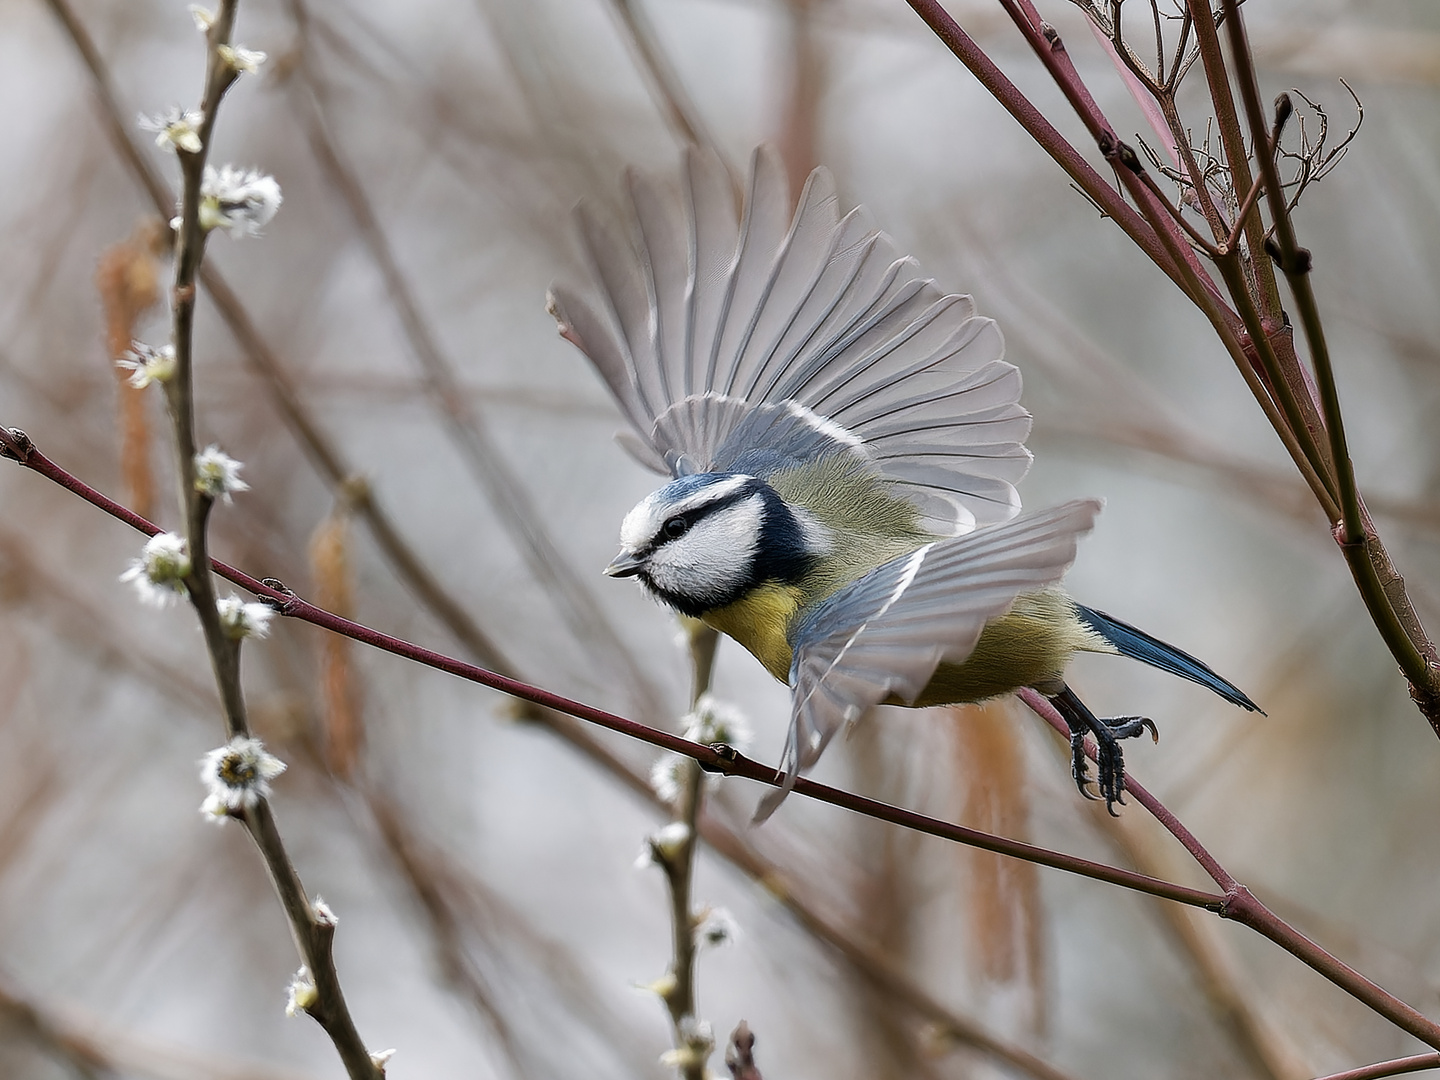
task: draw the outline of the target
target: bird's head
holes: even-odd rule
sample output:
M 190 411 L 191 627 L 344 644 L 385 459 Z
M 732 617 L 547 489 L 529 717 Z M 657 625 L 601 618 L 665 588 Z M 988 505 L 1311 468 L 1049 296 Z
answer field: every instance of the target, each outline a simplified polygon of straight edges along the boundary
M 802 511 L 789 505 L 772 487 L 754 476 L 731 473 L 706 473 L 682 476 L 649 495 L 627 514 L 621 526 L 622 550 L 604 572 L 615 577 L 636 576 L 655 596 L 684 614 L 696 617 L 741 599 L 750 590 L 767 581 L 792 582 L 802 576 L 825 550 L 824 530 Z

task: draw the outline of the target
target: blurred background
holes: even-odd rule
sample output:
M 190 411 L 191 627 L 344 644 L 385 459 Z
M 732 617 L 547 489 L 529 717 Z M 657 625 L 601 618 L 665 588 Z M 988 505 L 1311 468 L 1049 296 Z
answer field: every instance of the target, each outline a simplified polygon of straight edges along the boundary
M 673 171 L 688 121 L 742 172 L 755 143 L 776 140 L 796 177 L 820 162 L 929 273 L 1000 320 L 1036 419 L 1027 506 L 1098 494 L 1108 506 L 1068 580 L 1074 595 L 1202 656 L 1265 706 L 1267 718 L 1240 713 L 1197 687 L 1108 657 L 1080 659 L 1071 682 L 1100 715 L 1147 712 L 1163 738 L 1129 746 L 1129 767 L 1277 912 L 1424 1013 L 1440 1015 L 1440 750 L 1367 618 L 1321 517 L 1204 319 L 1081 196 L 899 0 L 532 0 L 526 3 L 244 0 L 235 37 L 271 57 L 222 106 L 211 162 L 261 167 L 282 184 L 285 205 L 260 239 L 212 238 L 208 262 L 229 289 L 198 304 L 199 435 L 243 461 L 250 489 L 212 518 L 216 555 L 395 635 L 506 668 L 549 689 L 672 729 L 688 704 L 688 661 L 672 619 L 630 583 L 602 579 L 623 513 L 657 483 L 610 440 L 621 421 L 599 381 L 544 313 L 546 285 L 579 270 L 567 217 L 576 200 L 617 201 L 624 165 Z M 390 1077 L 662 1078 L 670 1026 L 648 984 L 669 964 L 668 899 L 660 872 L 632 867 L 643 841 L 668 815 L 642 788 L 655 755 L 616 736 L 530 721 L 498 694 L 284 623 L 244 656 L 256 731 L 291 767 L 277 784 L 276 815 L 305 882 L 338 912 L 337 962 L 360 1030 L 373 1048 L 397 1046 Z M 145 609 L 119 580 L 141 538 L 33 474 L 0 466 L 0 1076 L 302 1079 L 344 1075 L 320 1028 L 282 1012 L 296 955 L 259 858 L 241 829 L 202 821 L 196 760 L 224 738 L 207 661 L 190 611 Z M 764 828 L 746 827 L 759 790 L 732 780 L 712 790 L 710 812 L 736 846 L 700 854 L 696 898 L 734 914 L 740 940 L 699 960 L 699 1012 L 723 1037 L 745 1018 L 767 1079 L 1034 1076 L 973 1044 L 979 1031 L 1079 1077 L 1310 1077 L 1421 1047 L 1246 930 L 1092 882 L 971 852 L 791 798 Z M 167 424 L 158 394 L 124 388 L 110 361 L 131 337 L 164 342 L 167 266 L 155 207 L 111 135 L 118 121 L 142 162 L 173 186 L 179 171 L 133 120 L 198 98 L 203 47 L 180 0 L 55 4 L 4 0 L 0 14 L 0 423 L 23 428 L 54 461 L 165 525 L 177 524 Z M 1335 137 L 1355 123 L 1343 76 L 1365 103 L 1365 125 L 1339 169 L 1307 192 L 1296 217 L 1326 315 L 1361 486 L 1427 624 L 1440 626 L 1440 362 L 1440 10 L 1424 0 L 1258 0 L 1247 5 L 1265 96 L 1295 86 L 1327 109 Z M 816 777 L 969 824 L 1201 886 L 1208 885 L 1140 811 L 1112 822 L 1073 790 L 1064 745 L 1021 706 L 882 713 L 827 755 Z M 788 719 L 787 693 L 736 645 L 722 642 L 715 692 L 750 717 L 756 758 L 776 760 Z M 1078 147 L 1085 138 L 996 5 L 966 0 L 949 8 Z M 1043 0 L 1097 98 L 1123 134 L 1143 123 L 1074 7 Z M 909 989 L 879 986 L 858 955 L 880 955 Z M 1187 96 L 1198 143 L 1206 126 L 1198 68 Z

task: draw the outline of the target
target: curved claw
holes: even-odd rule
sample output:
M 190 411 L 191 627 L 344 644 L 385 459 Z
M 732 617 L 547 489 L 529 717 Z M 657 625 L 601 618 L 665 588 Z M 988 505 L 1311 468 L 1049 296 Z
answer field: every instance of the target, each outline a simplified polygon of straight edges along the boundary
M 1151 718 L 1140 716 L 1126 716 L 1099 720 L 1109 731 L 1112 736 L 1117 739 L 1124 739 L 1138 736 L 1143 731 L 1149 731 L 1153 742 L 1158 743 L 1158 729 Z

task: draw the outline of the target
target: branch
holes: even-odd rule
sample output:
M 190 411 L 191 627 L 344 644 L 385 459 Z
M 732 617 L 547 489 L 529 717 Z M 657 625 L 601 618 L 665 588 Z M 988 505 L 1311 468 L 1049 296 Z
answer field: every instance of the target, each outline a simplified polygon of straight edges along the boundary
M 173 426 L 179 501 L 183 514 L 190 566 L 182 582 L 201 625 L 222 705 L 227 732 L 232 739 L 250 735 L 239 673 L 240 643 L 222 625 L 210 569 L 207 530 L 215 495 L 197 482 L 193 373 L 193 330 L 197 279 L 211 226 L 201 222 L 202 187 L 220 102 L 240 73 L 225 52 L 229 46 L 239 0 L 223 0 L 205 28 L 207 66 L 195 147 L 174 143 L 183 178 L 172 292 L 172 339 L 175 360 L 174 373 L 162 382 Z M 306 1008 L 329 1036 L 353 1080 L 377 1080 L 384 1075 L 361 1039 L 346 1005 L 333 958 L 334 919 L 320 917 L 310 902 L 284 846 L 267 799 L 262 791 L 251 805 L 229 811 L 242 821 L 259 849 L 286 914 L 293 939 L 314 981 L 314 1001 Z M 83 30 L 61 0 L 52 1 L 73 34 Z
M 675 135 L 685 143 L 713 149 L 725 161 L 724 156 L 695 104 L 686 91 L 679 76 L 656 40 L 654 31 L 635 0 L 610 0 L 610 5 L 636 55 L 657 106 Z M 726 167 L 733 177 L 734 173 L 726 160 Z
M 1123 230 L 1151 260 L 1189 295 L 1189 289 L 1180 271 L 1151 228 L 1097 172 L 1000 70 L 936 0 L 906 0 L 943 42 L 1026 131 L 1060 166 L 1085 195 Z
M 1378 631 L 1410 682 L 1412 695 L 1438 736 L 1440 732 L 1440 658 L 1404 593 L 1400 578 L 1377 536 L 1360 499 L 1345 438 L 1342 413 L 1320 313 L 1309 276 L 1311 257 L 1309 251 L 1299 247 L 1273 152 L 1258 156 L 1274 229 L 1274 242 L 1265 249 L 1278 261 L 1294 296 L 1316 373 L 1341 512 L 1336 537 Z M 1224 0 L 1227 28 L 1245 110 L 1256 146 L 1265 146 L 1265 123 L 1254 66 L 1237 0 Z M 1287 95 L 1277 99 L 1277 114 L 1283 118 L 1291 106 Z
M 698 761 L 707 771 L 745 776 L 777 786 L 783 781 L 779 773 L 732 753 L 728 747 L 708 748 L 423 649 L 337 617 L 212 559 L 212 568 L 223 577 L 279 605 L 291 606 L 289 614 L 373 646 L 537 703 L 553 703 L 557 711 L 541 711 L 548 725 L 654 805 L 660 801 L 648 784 L 592 736 L 570 729 L 571 715 Z M 944 1005 L 908 979 L 889 959 L 831 922 L 784 884 L 783 869 L 754 851 L 739 835 L 712 817 L 700 815 L 697 832 L 718 854 L 773 891 L 807 931 L 842 955 L 869 981 L 896 997 L 957 1042 L 974 1047 L 1039 1080 L 1073 1079 L 1021 1048 L 996 1037 Z M 902 811 L 801 779 L 795 791 L 889 821 L 886 811 L 905 818 L 900 823 L 948 839 L 1213 910 L 1223 897 Z M 53 464 L 20 432 L 0 426 L 0 456 L 23 464 L 148 536 L 160 529 Z
M 744 757 L 725 744 L 703 745 L 396 638 L 311 605 L 272 579 L 263 582 L 217 560 L 211 560 L 214 572 L 271 604 L 279 613 L 344 635 L 369 646 L 397 655 L 697 761 L 706 771 L 747 778 L 777 788 L 786 780 L 779 771 Z M 793 789 L 802 795 L 940 838 L 1023 859 L 1148 894 L 1218 911 L 1225 897 L 945 822 L 801 778 Z M 153 536 L 159 529 L 49 461 L 22 432 L 0 428 L 0 456 L 16 460 L 141 532 Z
M 698 1018 L 695 967 L 698 950 L 696 915 L 693 900 L 694 869 L 698 850 L 698 826 L 704 801 L 705 774 L 699 763 L 692 759 L 685 761 L 670 825 L 683 829 L 673 846 L 650 842 L 654 860 L 664 873 L 669 888 L 673 954 L 667 982 L 659 993 L 670 1015 L 677 1068 L 683 1080 L 706 1080 L 706 1063 L 714 1042 L 705 1038 L 696 1024 Z M 683 620 L 692 667 L 691 709 L 695 710 L 710 687 L 719 635 L 714 629 L 695 619 Z
M 1440 1048 L 1440 1026 L 1324 950 L 1270 910 L 1228 872 L 1183 823 L 1140 784 L 1127 776 L 1124 788 L 1173 835 L 1225 893 L 1225 901 L 1217 911 L 1221 917 L 1234 920 L 1265 936 L 1371 1009 L 1426 1044 Z M 1047 699 L 1036 690 L 1021 689 L 1017 695 L 1056 731 L 1068 738 L 1068 725 Z M 1087 742 L 1087 753 L 1094 759 L 1093 746 Z
M 1440 1054 L 1423 1054 L 1374 1064 L 1318 1078 L 1318 1080 L 1372 1080 L 1406 1073 L 1440 1068 Z

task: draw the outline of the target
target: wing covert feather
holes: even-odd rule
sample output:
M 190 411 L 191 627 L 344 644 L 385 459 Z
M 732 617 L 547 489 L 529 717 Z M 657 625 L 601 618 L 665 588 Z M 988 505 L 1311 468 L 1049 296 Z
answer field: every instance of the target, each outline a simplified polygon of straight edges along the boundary
M 1007 611 L 1019 595 L 1056 584 L 1073 561 L 1079 538 L 1090 530 L 1102 504 L 1097 500 L 1075 501 L 967 535 L 941 540 L 885 564 L 830 596 L 795 629 L 790 680 L 793 690 L 792 721 L 780 766 L 789 783 L 764 799 L 756 819 L 767 817 L 785 796 L 796 775 L 812 766 L 837 732 L 891 696 L 907 703 L 917 700 L 942 660 L 961 663 L 971 654 L 987 622 Z

